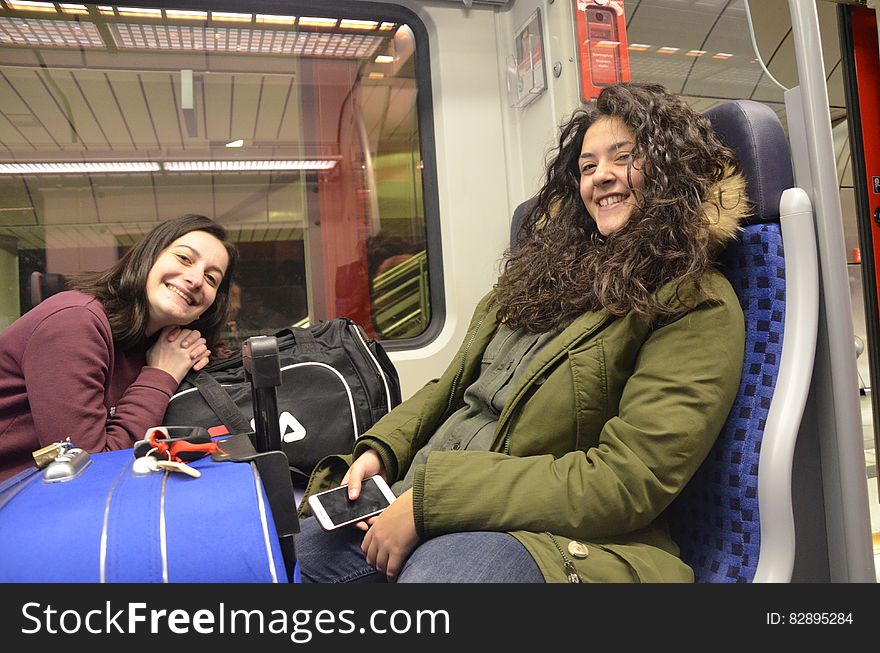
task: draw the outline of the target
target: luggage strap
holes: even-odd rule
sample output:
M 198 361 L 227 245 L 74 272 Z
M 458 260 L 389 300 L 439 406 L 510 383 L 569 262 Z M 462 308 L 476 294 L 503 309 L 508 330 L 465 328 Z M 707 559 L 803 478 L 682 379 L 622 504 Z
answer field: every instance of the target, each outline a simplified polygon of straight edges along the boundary
M 232 434 L 252 432 L 252 430 L 249 423 L 216 379 L 204 371 L 200 371 L 196 374 L 191 373 L 187 375 L 187 380 L 194 385 L 211 409 Z
M 289 329 L 293 335 L 297 350 L 302 353 L 316 353 L 321 352 L 321 347 L 317 342 L 309 328 L 294 328 Z

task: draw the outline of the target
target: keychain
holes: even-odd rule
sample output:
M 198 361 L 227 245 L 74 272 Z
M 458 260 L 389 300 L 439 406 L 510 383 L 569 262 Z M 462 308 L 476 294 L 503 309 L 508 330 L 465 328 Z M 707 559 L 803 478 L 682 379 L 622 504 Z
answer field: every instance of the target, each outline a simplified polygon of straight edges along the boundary
M 197 479 L 201 476 L 201 472 L 186 463 L 215 453 L 218 448 L 204 429 L 193 427 L 157 427 L 149 430 L 144 440 L 135 445 L 135 460 L 132 467 L 133 472 L 137 474 L 146 474 L 156 471 L 180 472 Z M 187 435 L 180 437 L 169 437 L 170 428 L 189 429 Z

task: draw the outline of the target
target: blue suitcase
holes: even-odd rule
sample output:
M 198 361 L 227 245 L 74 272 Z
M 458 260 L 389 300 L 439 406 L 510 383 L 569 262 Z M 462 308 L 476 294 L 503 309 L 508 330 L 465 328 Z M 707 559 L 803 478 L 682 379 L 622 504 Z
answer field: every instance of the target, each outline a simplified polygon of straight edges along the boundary
M 160 582 L 204 583 L 209 582 L 299 582 L 293 540 L 298 524 L 286 457 L 280 452 L 255 453 L 249 460 L 217 462 L 208 456 L 189 463 L 202 474 L 196 479 L 178 472 L 159 471 L 139 474 L 132 469 L 134 457 L 131 449 L 90 455 L 90 462 L 72 479 L 50 482 L 48 470 L 29 469 L 0 484 L 0 582 L 112 582 L 135 583 Z

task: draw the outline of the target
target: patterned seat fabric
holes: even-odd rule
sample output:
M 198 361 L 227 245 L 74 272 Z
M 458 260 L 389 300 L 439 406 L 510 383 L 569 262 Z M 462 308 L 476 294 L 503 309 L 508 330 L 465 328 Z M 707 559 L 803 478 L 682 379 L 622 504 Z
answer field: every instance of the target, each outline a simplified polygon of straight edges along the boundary
M 740 300 L 746 324 L 745 357 L 738 395 L 718 440 L 701 468 L 670 509 L 670 523 L 673 536 L 681 548 L 681 556 L 694 570 L 697 582 L 751 582 L 754 578 L 760 547 L 758 496 L 758 460 L 768 411 L 777 378 L 782 346 L 785 298 L 785 275 L 782 244 L 779 223 L 746 226 L 738 242 L 728 247 L 721 260 L 721 268 L 730 281 Z
M 761 542 L 758 487 L 758 463 L 768 412 L 778 376 L 782 348 L 786 289 L 779 210 L 782 193 L 795 185 L 787 137 L 776 113 L 764 104 L 749 100 L 736 100 L 717 105 L 705 112 L 721 140 L 737 154 L 746 182 L 753 213 L 738 240 L 729 246 L 719 262 L 738 296 L 744 312 L 746 338 L 744 364 L 737 398 L 719 437 L 702 467 L 667 511 L 671 533 L 680 546 L 682 558 L 694 569 L 696 582 L 751 582 L 755 579 Z

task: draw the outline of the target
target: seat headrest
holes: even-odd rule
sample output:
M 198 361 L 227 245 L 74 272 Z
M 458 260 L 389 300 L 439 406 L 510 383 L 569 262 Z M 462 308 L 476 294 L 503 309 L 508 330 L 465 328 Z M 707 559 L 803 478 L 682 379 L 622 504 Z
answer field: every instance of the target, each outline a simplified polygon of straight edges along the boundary
M 520 229 L 525 219 L 537 203 L 538 196 L 534 196 L 518 205 L 514 211 L 511 222 L 510 239 L 510 247 L 512 247 L 518 242 Z
M 752 224 L 777 220 L 779 216 L 779 202 L 783 191 L 794 186 L 793 172 L 789 147 L 781 122 L 775 112 L 764 104 L 749 100 L 736 100 L 717 105 L 703 114 L 709 119 L 721 141 L 736 153 L 747 182 L 747 192 L 754 208 L 748 222 Z

